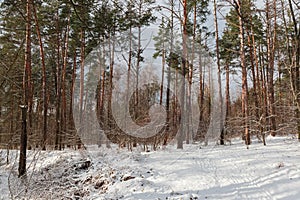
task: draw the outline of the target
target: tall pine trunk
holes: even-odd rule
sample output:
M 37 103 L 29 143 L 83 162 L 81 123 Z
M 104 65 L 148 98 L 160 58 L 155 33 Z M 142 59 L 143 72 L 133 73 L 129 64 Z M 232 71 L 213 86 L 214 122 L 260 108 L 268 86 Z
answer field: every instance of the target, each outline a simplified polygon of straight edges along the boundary
M 161 78 L 160 93 L 160 105 L 162 105 L 163 99 L 163 93 L 164 83 L 164 79 L 165 73 L 164 75 L 165 67 L 165 45 L 163 41 L 162 59 L 162 73 Z
M 74 50 L 73 61 L 72 78 L 71 82 L 70 93 L 70 98 L 69 111 L 68 128 L 72 131 L 72 135 L 73 135 L 75 142 L 75 146 L 78 142 L 77 139 L 77 135 L 76 133 L 74 121 L 73 114 L 74 98 L 73 94 L 74 95 L 75 86 L 76 72 L 77 60 L 76 49 Z M 80 144 L 81 143 L 77 144 L 80 145 Z
M 38 36 L 40 52 L 40 56 L 42 64 L 42 90 L 43 108 L 43 119 L 42 138 L 42 149 L 45 150 L 46 150 L 47 131 L 47 115 L 48 110 L 47 93 L 47 88 L 46 69 L 45 60 L 44 49 L 42 40 L 41 35 L 40 28 L 39 24 L 36 9 L 34 4 L 33 6 L 34 18 L 36 27 L 36 31 Z
M 216 0 L 214 0 L 214 16 L 215 34 L 216 52 L 217 63 L 218 71 L 218 94 L 220 110 L 220 117 L 219 121 L 220 125 L 219 124 L 220 132 L 220 144 L 223 145 L 226 143 L 224 141 L 225 137 L 223 117 L 223 97 L 222 93 L 221 74 L 221 66 L 220 62 L 219 43 L 219 33 L 218 28 L 217 9 L 217 4 Z
M 25 61 L 23 79 L 23 105 L 21 106 L 22 112 L 22 129 L 20 143 L 20 149 L 19 166 L 18 170 L 19 174 L 19 178 L 26 174 L 26 160 L 27 154 L 26 156 L 27 150 L 27 115 L 26 110 L 27 112 L 27 106 L 32 106 L 28 104 L 30 104 L 31 86 L 31 10 L 32 2 L 31 0 L 27 0 L 26 5 L 26 44 L 25 57 Z M 28 114 L 31 115 L 31 113 Z
M 225 124 L 224 126 L 225 130 L 224 130 L 226 134 L 227 119 L 228 120 L 230 113 L 230 72 L 229 65 L 227 62 L 225 65 L 226 80 L 225 95 Z
M 64 48 L 64 52 L 62 52 L 63 56 L 63 63 L 61 83 L 62 89 L 61 93 L 62 98 L 61 117 L 62 135 L 62 142 L 63 140 L 62 147 L 67 142 L 65 137 L 67 129 L 67 108 L 66 89 L 66 77 L 67 69 L 66 71 L 67 66 L 68 52 L 69 37 L 70 21 L 70 13 L 68 16 L 67 23 L 66 27 L 67 26 L 65 35 Z
M 183 48 L 182 53 L 183 62 L 181 64 L 181 87 L 180 91 L 181 115 L 181 123 L 179 133 L 177 139 L 177 149 L 183 149 L 183 140 L 185 129 L 186 116 L 185 103 L 186 98 L 185 97 L 186 92 L 185 89 L 186 82 L 185 78 L 186 72 L 186 67 L 188 66 L 188 62 L 187 41 L 187 22 L 188 18 L 187 13 L 187 0 L 184 0 L 183 3 L 183 17 L 182 28 L 183 26 L 182 44 Z
M 138 120 L 140 108 L 139 107 L 139 88 L 138 90 L 139 84 L 139 79 L 140 69 L 141 55 L 142 51 L 141 46 L 141 39 L 142 29 L 141 24 L 138 24 L 137 26 L 138 30 L 137 43 L 138 41 L 137 48 L 137 57 L 136 70 L 136 74 L 135 91 L 135 107 L 134 118 Z M 142 2 L 143 1 L 139 2 L 138 14 L 140 18 L 142 15 Z
M 276 4 L 275 0 L 273 2 L 273 4 L 267 0 L 266 3 L 267 26 L 267 40 L 268 62 L 267 75 L 268 99 L 268 105 L 270 113 L 270 125 L 271 135 L 274 136 L 276 135 L 276 127 L 275 108 L 274 85 L 274 74 L 275 56 L 276 34 L 276 14 L 277 16 L 276 8 Z
M 130 21 L 129 34 L 129 47 L 128 64 L 127 75 L 126 92 L 126 104 L 129 104 L 129 97 L 131 74 L 132 58 L 132 25 Z M 127 122 L 126 118 L 128 111 L 128 106 L 125 106 L 125 115 L 124 118 L 125 116 L 124 124 L 126 128 L 127 126 Z M 130 12 L 131 14 L 131 9 Z
M 60 114 L 61 102 L 61 79 L 60 52 L 60 35 L 59 16 L 59 11 L 57 10 L 56 16 L 56 20 L 57 42 L 57 50 L 56 55 L 57 53 L 56 68 L 55 76 L 56 88 L 56 120 L 55 118 L 56 124 L 55 143 L 55 148 L 56 150 L 60 149 L 60 144 L 61 140 L 60 136 L 61 132 Z
M 293 52 L 293 56 L 291 62 L 291 72 L 292 91 L 294 95 L 294 99 L 296 108 L 295 116 L 297 121 L 297 125 L 298 137 L 299 143 L 300 141 L 300 23 L 297 21 L 294 10 L 291 0 L 288 0 L 289 4 L 290 11 L 292 19 L 294 31 L 293 36 L 293 41 L 294 45 Z
M 83 118 L 83 109 L 84 109 L 83 105 L 84 99 L 84 78 L 85 74 L 84 70 L 85 58 L 85 30 L 83 29 L 81 29 L 81 42 L 80 59 L 80 89 L 79 106 L 79 120 L 81 125 Z
M 171 74 L 172 58 L 171 61 L 168 67 L 167 76 L 167 82 L 166 101 L 166 131 L 165 136 L 163 141 L 163 145 L 167 145 L 168 140 L 169 136 L 170 124 L 171 120 L 170 100 L 170 94 L 171 78 Z M 174 18 L 174 12 L 173 14 L 174 8 L 174 0 L 172 0 L 170 1 L 171 7 L 171 11 L 170 30 L 171 30 L 170 37 L 170 53 L 173 53 L 173 42 L 174 34 L 173 30 Z
M 111 38 L 109 39 L 110 63 L 109 80 L 109 85 L 108 102 L 108 114 L 107 118 L 108 120 L 108 124 L 109 130 L 111 130 L 115 127 L 112 126 L 114 125 L 113 121 L 113 117 L 111 112 L 112 110 L 112 102 L 113 84 L 113 78 L 114 68 L 115 50 L 115 33 L 113 32 Z
M 242 71 L 242 100 L 243 120 L 245 143 L 247 146 L 251 144 L 249 129 L 249 119 L 248 100 L 248 90 L 247 73 L 247 69 L 245 57 L 245 49 L 244 30 L 244 21 L 241 0 L 237 0 L 239 1 L 235 1 L 237 13 L 238 13 L 239 23 L 239 27 L 240 47 L 240 56 Z

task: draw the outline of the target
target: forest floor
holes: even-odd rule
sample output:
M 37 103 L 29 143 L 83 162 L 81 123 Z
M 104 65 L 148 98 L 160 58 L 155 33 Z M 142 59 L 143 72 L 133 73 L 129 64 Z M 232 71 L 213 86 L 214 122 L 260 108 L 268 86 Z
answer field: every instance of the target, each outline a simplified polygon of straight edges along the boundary
M 196 144 L 185 145 L 183 150 L 177 150 L 175 144 L 156 151 L 146 152 L 136 149 L 132 153 L 126 149 L 120 149 L 114 145 L 109 149 L 105 147 L 89 146 L 87 150 L 74 151 L 69 149 L 62 151 L 28 151 L 28 176 L 21 181 L 17 176 L 17 161 L 16 152 L 10 151 L 9 157 L 10 163 L 6 164 L 7 150 L 0 150 L 0 199 L 103 199 L 150 200 L 181 199 L 185 200 L 202 199 L 252 199 L 283 199 L 292 200 L 300 199 L 300 144 L 297 139 L 290 137 L 267 137 L 267 147 L 256 141 L 253 142 L 249 149 L 238 139 L 232 141 L 232 145 L 222 146 L 212 143 L 207 146 Z

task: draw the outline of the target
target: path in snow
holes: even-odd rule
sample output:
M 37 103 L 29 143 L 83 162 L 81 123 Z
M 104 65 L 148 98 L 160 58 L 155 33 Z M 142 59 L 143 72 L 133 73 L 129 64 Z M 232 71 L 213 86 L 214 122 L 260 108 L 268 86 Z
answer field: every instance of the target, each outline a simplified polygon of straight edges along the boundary
M 300 143 L 296 140 L 289 137 L 281 137 L 273 138 L 269 137 L 266 146 L 254 141 L 248 150 L 240 140 L 235 140 L 231 146 L 220 146 L 212 144 L 201 148 L 198 144 L 185 145 L 183 150 L 177 150 L 174 145 L 168 145 L 166 149 L 153 152 L 141 152 L 137 150 L 130 152 L 125 149 L 118 149 L 114 144 L 112 149 L 92 147 L 87 151 L 75 151 L 71 150 L 39 152 L 29 151 L 29 166 L 28 173 L 32 175 L 28 185 L 24 185 L 16 176 L 16 165 L 8 166 L 4 165 L 0 166 L 0 182 L 1 194 L 0 199 L 9 199 L 7 178 L 10 172 L 10 167 L 15 167 L 10 179 L 13 195 L 27 196 L 27 199 L 81 199 L 114 200 L 118 199 L 131 200 L 145 200 L 164 199 L 172 200 L 211 199 L 240 200 L 247 199 L 254 200 L 258 199 L 273 200 L 279 199 L 294 200 L 300 199 Z M 86 161 L 91 161 L 91 165 L 86 167 L 80 165 Z M 15 152 L 11 151 L 11 157 L 14 157 Z M 3 150 L 1 159 L 5 157 Z
M 248 151 L 242 143 L 224 147 L 220 146 L 208 146 L 201 149 L 197 148 L 193 145 L 186 146 L 184 150 L 169 149 L 162 151 L 151 153 L 143 165 L 153 169 L 156 174 L 148 179 L 156 185 L 166 189 L 165 191 L 178 196 L 188 194 L 201 199 L 300 199 L 300 159 L 299 144 L 288 140 L 277 139 L 269 138 L 266 148 L 260 144 L 255 144 L 251 145 Z M 153 194 L 149 194 L 146 198 L 151 199 Z M 131 194 L 135 197 L 141 197 L 134 194 Z M 156 196 L 164 196 L 158 194 Z

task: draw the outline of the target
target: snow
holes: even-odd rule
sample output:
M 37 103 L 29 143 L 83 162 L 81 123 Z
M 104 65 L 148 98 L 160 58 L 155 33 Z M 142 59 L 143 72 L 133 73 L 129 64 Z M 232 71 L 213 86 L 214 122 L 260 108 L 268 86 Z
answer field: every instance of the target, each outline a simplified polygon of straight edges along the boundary
M 16 151 L 10 151 L 9 157 L 10 163 L 6 165 L 6 150 L 0 150 L 0 182 L 1 194 L 0 199 L 8 199 L 12 198 L 19 199 L 60 199 L 124 199 L 128 200 L 137 199 L 145 200 L 162 199 L 174 200 L 209 199 L 286 199 L 293 200 L 300 199 L 300 144 L 293 136 L 287 137 L 267 137 L 267 147 L 256 141 L 247 149 L 240 139 L 233 140 L 232 145 L 222 146 L 211 143 L 207 146 L 196 144 L 184 145 L 184 150 L 178 150 L 174 144 L 156 151 L 144 152 L 139 147 L 131 152 L 126 149 L 121 149 L 114 145 L 109 149 L 105 147 L 89 146 L 86 151 L 82 150 L 77 151 L 69 149 L 62 151 L 28 151 L 28 172 L 27 179 L 18 179 L 17 174 L 17 163 Z

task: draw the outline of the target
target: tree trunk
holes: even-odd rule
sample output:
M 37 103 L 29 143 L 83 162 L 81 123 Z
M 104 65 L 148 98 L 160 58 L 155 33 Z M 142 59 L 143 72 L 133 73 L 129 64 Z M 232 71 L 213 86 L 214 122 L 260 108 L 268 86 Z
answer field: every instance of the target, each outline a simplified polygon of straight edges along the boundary
M 139 114 L 139 88 L 138 90 L 139 84 L 139 77 L 140 69 L 141 55 L 142 51 L 141 46 L 141 35 L 142 33 L 141 26 L 139 23 L 138 28 L 138 34 L 137 41 L 138 39 L 137 50 L 137 58 L 136 71 L 136 75 L 135 98 L 135 114 L 134 112 L 135 119 L 137 119 Z M 142 14 L 142 2 L 140 2 L 138 11 L 140 17 Z
M 263 125 L 261 124 L 262 114 L 263 112 L 261 108 L 263 107 L 263 102 L 260 97 L 261 93 L 262 94 L 261 90 L 260 77 L 259 62 L 257 54 L 257 49 L 254 32 L 253 28 L 252 17 L 251 15 L 250 17 L 251 27 L 250 34 L 251 32 L 251 36 L 250 40 L 251 40 L 250 44 L 249 44 L 252 49 L 253 50 L 250 50 L 255 62 L 255 65 L 251 64 L 252 69 L 253 83 L 253 88 L 254 92 L 255 100 L 256 119 L 259 125 L 259 128 L 260 136 L 262 136 L 263 144 L 266 145 L 265 140 L 265 135 L 263 131 Z
M 27 106 L 29 105 L 31 92 L 31 60 L 31 8 L 32 4 L 31 0 L 27 0 L 26 5 L 26 41 L 25 62 L 24 66 L 23 83 L 23 105 L 21 106 L 22 112 L 22 129 L 20 141 L 20 149 L 19 166 L 18 170 L 19 174 L 19 178 L 26 174 L 26 166 L 27 138 Z M 31 114 L 30 112 L 29 115 Z
M 183 28 L 182 42 L 183 47 L 182 54 L 183 61 L 181 64 L 181 68 L 182 72 L 181 77 L 181 92 L 180 96 L 181 104 L 181 124 L 177 140 L 177 149 L 183 149 L 183 140 L 185 129 L 186 116 L 185 103 L 185 97 L 186 93 L 185 88 L 186 82 L 185 78 L 186 72 L 186 67 L 188 66 L 187 45 L 187 22 L 188 18 L 187 13 L 187 0 L 183 0 L 183 20 L 182 24 Z
M 203 134 L 203 130 L 204 128 L 203 123 L 204 115 L 203 117 L 204 107 L 204 75 L 203 71 L 202 52 L 201 38 L 200 39 L 200 49 L 198 57 L 199 57 L 199 98 L 199 112 L 200 110 L 199 117 L 197 133 L 197 136 L 201 138 L 199 139 L 203 139 L 205 137 Z M 201 37 L 201 34 L 200 36 Z
M 164 43 L 163 43 L 162 58 L 162 75 L 161 79 L 162 78 L 161 82 L 160 91 L 160 105 L 162 105 L 163 99 L 163 93 L 164 83 L 164 79 L 165 63 L 165 54 Z
M 85 54 L 85 30 L 81 29 L 81 44 L 80 67 L 80 91 L 79 108 L 79 115 L 80 119 L 79 120 L 81 125 L 83 118 L 83 112 L 84 92 L 84 80 L 85 72 L 84 74 Z
M 61 93 L 62 99 L 61 115 L 62 134 L 62 143 L 63 147 L 65 142 L 66 144 L 66 139 L 65 137 L 67 129 L 66 127 L 67 125 L 67 108 L 66 89 L 66 73 L 68 54 L 69 35 L 70 23 L 70 14 L 68 15 L 67 24 L 67 29 L 65 35 L 64 47 L 63 58 L 63 65 L 61 83 L 62 89 Z
M 248 45 L 250 48 L 249 52 L 250 56 L 251 69 L 253 82 L 253 92 L 255 108 L 255 121 L 258 122 L 259 122 L 260 116 L 259 101 L 259 97 L 257 93 L 257 84 L 255 68 L 254 57 L 255 50 L 254 52 L 255 47 L 251 41 L 251 35 L 253 35 L 253 34 L 252 30 L 251 33 L 247 32 Z
M 291 0 L 288 0 L 289 4 L 290 11 L 293 23 L 294 31 L 293 38 L 295 47 L 293 48 L 294 52 L 294 56 L 292 60 L 291 67 L 291 69 L 292 91 L 294 95 L 294 99 L 296 108 L 295 116 L 297 121 L 297 125 L 298 137 L 299 143 L 300 141 L 300 24 L 298 23 L 296 18 Z M 298 28 L 299 25 L 299 30 Z
M 32 131 L 33 113 L 33 88 L 32 77 L 31 56 L 31 52 L 28 54 L 29 58 L 28 57 L 28 62 L 30 62 L 30 67 L 27 68 L 27 78 L 28 76 L 27 83 L 27 94 L 28 102 L 27 100 L 28 112 L 28 117 L 27 128 L 28 135 L 32 135 Z M 26 22 L 28 26 L 30 26 L 27 31 L 29 35 L 29 44 L 26 45 L 30 46 L 25 48 L 29 48 L 27 49 L 31 51 L 31 33 L 32 33 L 31 29 L 32 13 L 32 4 L 33 4 L 32 0 L 27 0 L 29 5 L 29 10 L 27 22 Z M 29 148 L 31 148 L 30 145 Z M 27 30 L 27 27 L 26 28 Z
M 229 64 L 225 64 L 226 78 L 226 87 L 225 91 L 226 95 L 225 100 L 226 104 L 225 111 L 225 123 L 227 123 L 228 118 L 230 114 L 230 75 Z
M 100 92 L 99 90 L 100 94 L 98 101 L 99 106 L 98 116 L 99 122 L 102 127 L 102 129 L 104 129 L 103 126 L 105 126 L 104 119 L 104 104 L 105 88 L 106 71 L 105 67 L 100 75 L 101 76 L 100 79 L 99 84 Z M 106 55 L 105 47 L 103 44 L 103 55 Z M 105 65 L 104 61 L 103 64 L 104 65 Z
M 59 14 L 57 10 L 57 23 L 56 21 L 57 29 L 57 58 L 55 78 L 56 80 L 56 125 L 55 144 L 55 148 L 56 150 L 60 149 L 60 139 L 61 129 L 60 116 L 61 96 L 61 79 L 60 52 L 60 39 Z
M 266 121 L 269 116 L 269 111 L 267 99 L 267 82 L 265 64 L 264 60 L 265 60 L 264 56 L 262 52 L 262 46 L 260 43 L 259 51 L 259 55 L 261 55 L 259 61 L 260 59 L 260 63 L 261 69 L 260 68 L 261 86 L 261 99 L 263 111 L 263 115 L 261 125 L 262 123 L 261 127 L 263 134 L 263 138 L 265 137 L 265 133 L 264 132 L 270 127 L 266 127 L 267 125 Z
M 102 80 L 100 84 L 101 84 L 101 91 L 99 103 L 99 120 L 102 126 L 105 126 L 106 125 L 104 121 L 104 102 L 105 90 L 105 86 L 106 72 L 107 71 L 103 70 L 102 75 Z
M 217 4 L 216 0 L 214 0 L 214 17 L 215 33 L 216 51 L 217 64 L 218 70 L 218 87 L 219 97 L 220 115 L 220 128 L 220 144 L 223 145 L 225 144 L 224 138 L 225 139 L 224 131 L 223 110 L 223 98 L 222 93 L 221 74 L 221 67 L 220 62 L 219 43 L 219 34 L 218 29 L 217 10 Z
M 42 139 L 42 149 L 45 150 L 46 150 L 47 131 L 47 114 L 48 110 L 47 91 L 47 86 L 46 71 L 45 58 L 43 45 L 41 35 L 40 29 L 37 16 L 35 5 L 31 6 L 33 7 L 34 17 L 36 26 L 36 30 L 38 37 L 40 49 L 40 54 L 42 65 L 42 90 L 43 108 L 43 120 Z
M 129 47 L 128 64 L 127 75 L 126 92 L 126 104 L 129 105 L 130 86 L 131 74 L 132 58 L 132 26 L 130 23 L 129 32 Z M 127 122 L 126 118 L 128 111 L 128 106 L 125 106 L 125 115 L 124 118 L 125 116 L 124 124 L 126 128 L 127 126 Z M 130 11 L 131 13 L 131 10 Z
M 276 7 L 276 3 L 274 0 L 273 7 L 272 11 L 271 13 L 270 7 L 272 7 L 270 2 L 267 0 L 266 2 L 267 12 L 266 10 L 267 20 L 267 40 L 268 60 L 268 74 L 267 72 L 268 80 L 268 101 L 269 105 L 268 105 L 270 113 L 270 121 L 271 135 L 274 136 L 276 135 L 276 128 L 275 107 L 274 86 L 274 72 L 275 54 L 276 34 L 276 14 L 277 16 Z M 271 24 L 272 20 L 271 16 L 273 16 L 274 14 L 273 24 Z
M 240 47 L 240 55 L 242 71 L 242 105 L 244 121 L 243 126 L 244 124 L 244 129 L 245 143 L 247 146 L 251 144 L 249 129 L 249 119 L 248 100 L 248 92 L 247 73 L 247 69 L 245 57 L 245 52 L 244 45 L 245 47 L 244 36 L 244 25 L 242 7 L 241 0 L 237 0 L 239 1 L 235 1 L 236 7 L 237 13 L 238 11 L 239 21 L 239 27 Z
M 26 156 L 27 150 L 27 125 L 26 118 L 27 112 L 27 107 L 26 105 L 22 105 L 21 108 L 22 112 L 22 127 L 21 134 L 20 151 L 19 166 L 18 170 L 19 174 L 18 176 L 21 177 L 26 174 L 26 162 L 27 154 Z
M 188 66 L 189 71 L 188 74 L 188 89 L 187 96 L 186 109 L 188 114 L 187 117 L 186 121 L 187 123 L 187 128 L 186 133 L 187 131 L 186 138 L 186 144 L 189 144 L 191 136 L 190 131 L 192 131 L 191 126 L 190 128 L 192 121 L 192 112 L 191 108 L 192 104 L 192 95 L 191 97 L 192 91 L 193 72 L 194 68 L 195 51 L 196 35 L 197 17 L 197 3 L 198 2 L 194 1 L 193 11 L 193 30 L 192 39 L 191 60 L 189 65 Z M 192 135 L 194 135 L 193 132 Z
M 73 116 L 73 112 L 74 96 L 75 85 L 76 73 L 76 69 L 77 63 L 76 65 L 77 60 L 76 49 L 74 50 L 73 61 L 72 78 L 71 82 L 70 93 L 70 98 L 69 111 L 69 115 L 68 124 L 70 131 L 71 129 L 73 134 L 75 141 L 77 137 L 77 136 L 75 128 L 74 120 Z M 76 140 L 75 145 L 77 142 Z
M 109 85 L 108 108 L 108 115 L 109 125 L 108 123 L 109 130 L 113 129 L 114 128 L 113 125 L 115 125 L 111 122 L 113 122 L 113 117 L 111 112 L 112 110 L 111 105 L 112 107 L 112 102 L 113 84 L 113 78 L 114 68 L 115 50 L 115 38 L 114 34 L 116 33 L 113 33 L 112 40 L 111 42 L 111 39 L 109 43 L 110 49 L 110 66 L 109 81 Z M 112 42 L 112 45 L 111 43 Z
M 168 140 L 169 136 L 169 132 L 171 119 L 170 114 L 170 93 L 171 73 L 172 59 L 169 68 L 168 66 L 167 77 L 167 83 L 166 100 L 166 128 L 165 135 L 163 143 L 163 145 L 167 145 Z M 174 36 L 173 32 L 174 14 L 173 12 L 174 8 L 174 0 L 172 0 L 170 1 L 171 7 L 171 17 L 170 28 L 171 32 L 170 39 L 170 53 L 174 52 L 173 51 L 173 40 Z

